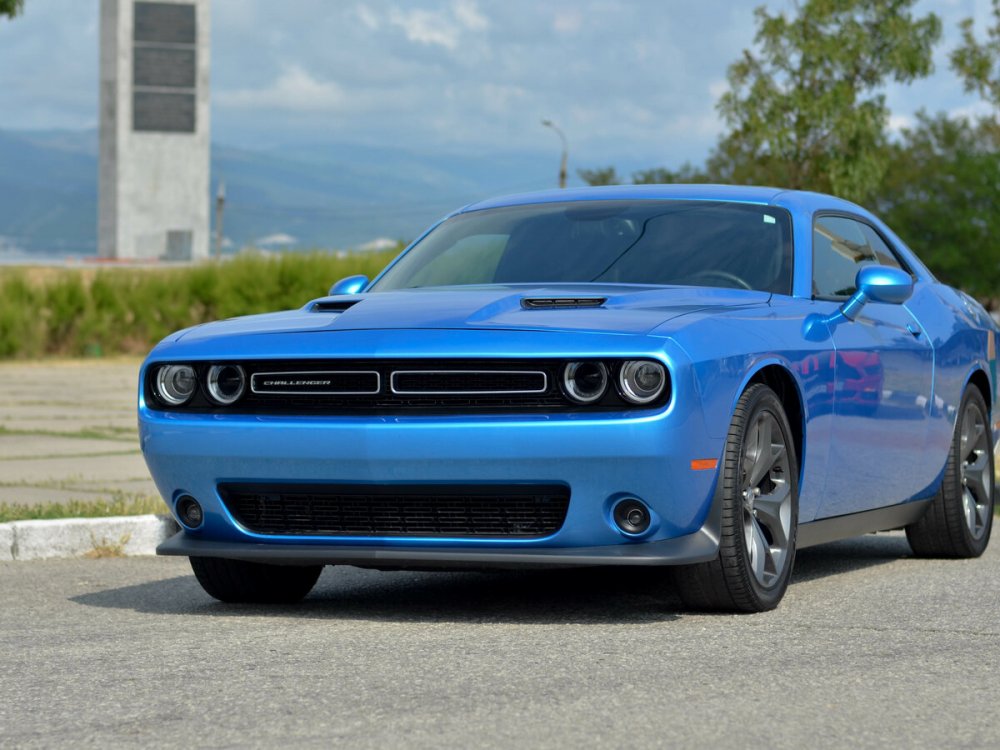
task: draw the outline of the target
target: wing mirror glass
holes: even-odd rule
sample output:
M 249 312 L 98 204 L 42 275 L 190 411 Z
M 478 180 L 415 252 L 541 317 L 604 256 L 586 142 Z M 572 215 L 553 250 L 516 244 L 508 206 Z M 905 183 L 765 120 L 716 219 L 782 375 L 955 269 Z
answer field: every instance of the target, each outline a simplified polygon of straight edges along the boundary
M 352 295 L 360 293 L 368 284 L 370 279 L 365 275 L 354 275 L 340 280 L 333 285 L 329 291 L 329 296 L 344 295 Z
M 863 306 L 870 301 L 891 304 L 903 304 L 913 293 L 913 278 L 906 272 L 901 269 L 886 266 L 870 265 L 862 268 L 858 271 L 855 283 L 856 291 L 842 306 L 841 313 L 850 320 L 855 320 Z

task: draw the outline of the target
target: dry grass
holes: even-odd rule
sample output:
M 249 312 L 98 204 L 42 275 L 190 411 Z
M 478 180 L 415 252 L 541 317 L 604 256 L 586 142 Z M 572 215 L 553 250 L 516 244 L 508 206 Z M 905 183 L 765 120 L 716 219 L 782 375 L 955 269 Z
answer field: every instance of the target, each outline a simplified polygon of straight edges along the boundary
M 91 532 L 92 549 L 84 553 L 83 557 L 90 559 L 119 558 L 126 556 L 125 548 L 132 537 L 130 533 L 123 534 L 117 541 L 109 541 L 106 537 L 102 537 L 99 541 Z

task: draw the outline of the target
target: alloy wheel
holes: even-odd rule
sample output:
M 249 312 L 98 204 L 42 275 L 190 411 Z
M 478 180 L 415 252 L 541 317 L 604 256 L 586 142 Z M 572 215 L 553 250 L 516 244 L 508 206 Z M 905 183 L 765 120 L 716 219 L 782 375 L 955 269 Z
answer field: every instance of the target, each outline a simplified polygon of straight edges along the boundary
M 979 540 L 987 529 L 992 506 L 993 481 L 990 472 L 989 440 L 984 416 L 974 403 L 969 402 L 966 406 L 962 419 L 960 438 L 960 454 L 961 458 L 960 473 L 963 509 L 966 523 L 973 538 Z
M 768 411 L 761 411 L 746 433 L 741 461 L 740 488 L 742 498 L 744 539 L 751 571 L 759 584 L 766 588 L 773 586 L 783 574 L 789 551 L 789 537 L 791 532 L 792 494 L 789 482 L 789 462 L 788 449 L 776 418 Z

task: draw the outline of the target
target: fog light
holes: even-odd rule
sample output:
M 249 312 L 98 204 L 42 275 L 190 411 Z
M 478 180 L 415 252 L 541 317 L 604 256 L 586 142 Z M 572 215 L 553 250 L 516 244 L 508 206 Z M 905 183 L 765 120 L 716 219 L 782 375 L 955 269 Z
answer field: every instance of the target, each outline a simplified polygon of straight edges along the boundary
M 621 501 L 614 507 L 613 516 L 615 523 L 622 532 L 631 535 L 643 534 L 650 526 L 651 519 L 649 511 L 643 503 L 633 498 L 629 498 Z
M 203 510 L 199 502 L 189 495 L 183 495 L 177 500 L 176 507 L 177 514 L 182 522 L 186 527 L 194 529 L 198 527 L 202 524 L 204 517 Z

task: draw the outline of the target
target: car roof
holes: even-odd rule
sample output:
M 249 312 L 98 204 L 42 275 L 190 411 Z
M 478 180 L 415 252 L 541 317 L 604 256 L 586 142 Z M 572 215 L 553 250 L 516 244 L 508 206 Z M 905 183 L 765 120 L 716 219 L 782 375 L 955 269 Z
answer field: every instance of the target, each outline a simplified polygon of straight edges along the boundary
M 557 202 L 603 200 L 699 200 L 782 206 L 792 209 L 839 209 L 867 214 L 863 208 L 847 201 L 824 194 L 770 187 L 708 184 L 657 184 L 653 185 L 620 185 L 549 190 L 496 197 L 467 205 L 456 214 L 493 208 Z

